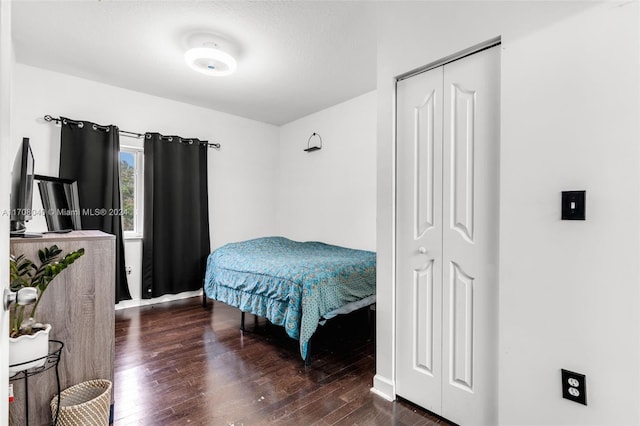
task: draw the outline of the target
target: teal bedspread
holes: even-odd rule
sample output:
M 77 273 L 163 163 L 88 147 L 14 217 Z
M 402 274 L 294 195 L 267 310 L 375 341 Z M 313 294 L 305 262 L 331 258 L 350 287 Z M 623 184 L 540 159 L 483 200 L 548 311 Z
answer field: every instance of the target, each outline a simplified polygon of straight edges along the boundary
M 247 312 L 266 318 L 273 323 L 284 327 L 289 336 L 299 340 L 302 359 L 306 358 L 309 340 L 317 328 L 319 321 L 323 315 L 346 304 L 362 299 L 375 293 L 376 257 L 374 252 L 350 249 L 317 242 L 297 242 L 281 237 L 268 237 L 228 244 L 215 250 L 208 256 L 204 287 L 207 297 L 218 300 Z

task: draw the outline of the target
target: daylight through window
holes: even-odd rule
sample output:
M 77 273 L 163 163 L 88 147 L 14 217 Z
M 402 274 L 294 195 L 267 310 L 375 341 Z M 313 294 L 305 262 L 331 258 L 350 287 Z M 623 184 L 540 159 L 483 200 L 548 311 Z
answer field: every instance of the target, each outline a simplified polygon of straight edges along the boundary
M 122 209 L 122 223 L 125 236 L 133 237 L 142 235 L 142 175 L 143 153 L 142 148 L 121 146 L 119 159 L 120 161 L 120 178 Z

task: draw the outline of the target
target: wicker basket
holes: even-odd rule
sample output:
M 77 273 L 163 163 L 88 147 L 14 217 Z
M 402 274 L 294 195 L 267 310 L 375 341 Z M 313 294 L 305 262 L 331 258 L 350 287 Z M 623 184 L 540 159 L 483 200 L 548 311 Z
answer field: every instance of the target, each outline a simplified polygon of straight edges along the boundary
M 111 393 L 112 383 L 108 380 L 98 379 L 84 382 L 68 388 L 60 393 L 60 404 L 57 424 L 67 426 L 100 426 L 109 424 L 109 419 L 111 399 Z M 56 394 L 53 398 L 50 404 L 52 415 L 54 421 L 58 407 L 58 399 Z

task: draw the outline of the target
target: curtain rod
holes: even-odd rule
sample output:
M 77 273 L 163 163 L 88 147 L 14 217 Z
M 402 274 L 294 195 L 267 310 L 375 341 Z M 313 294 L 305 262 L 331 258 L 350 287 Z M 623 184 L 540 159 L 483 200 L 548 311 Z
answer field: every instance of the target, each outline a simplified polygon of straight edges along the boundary
M 138 139 L 142 138 L 146 135 L 144 134 L 123 130 L 119 130 L 119 133 L 124 136 Z M 45 115 L 44 120 L 48 122 L 54 122 L 59 125 L 62 121 L 62 119 L 50 116 L 51 115 Z M 207 147 L 211 148 L 220 149 L 222 145 L 218 143 L 214 143 L 206 141 L 200 141 L 200 143 L 207 145 Z M 109 128 L 105 126 L 101 126 L 94 124 L 94 130 L 101 129 L 103 130 Z M 77 124 L 81 122 L 76 122 L 72 120 L 67 120 L 73 124 Z

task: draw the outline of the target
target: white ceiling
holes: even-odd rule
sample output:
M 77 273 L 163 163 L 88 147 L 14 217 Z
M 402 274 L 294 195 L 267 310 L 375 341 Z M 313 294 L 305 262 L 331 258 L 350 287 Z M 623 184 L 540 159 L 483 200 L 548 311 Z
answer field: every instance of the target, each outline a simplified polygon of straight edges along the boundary
M 376 35 L 373 2 L 214 1 L 93 1 L 14 1 L 12 5 L 12 29 L 17 62 L 43 68 L 270 123 L 280 125 L 375 89 L 376 85 Z M 190 35 L 201 32 L 218 33 L 237 46 L 238 72 L 229 77 L 210 77 L 195 72 L 187 67 L 183 59 Z

